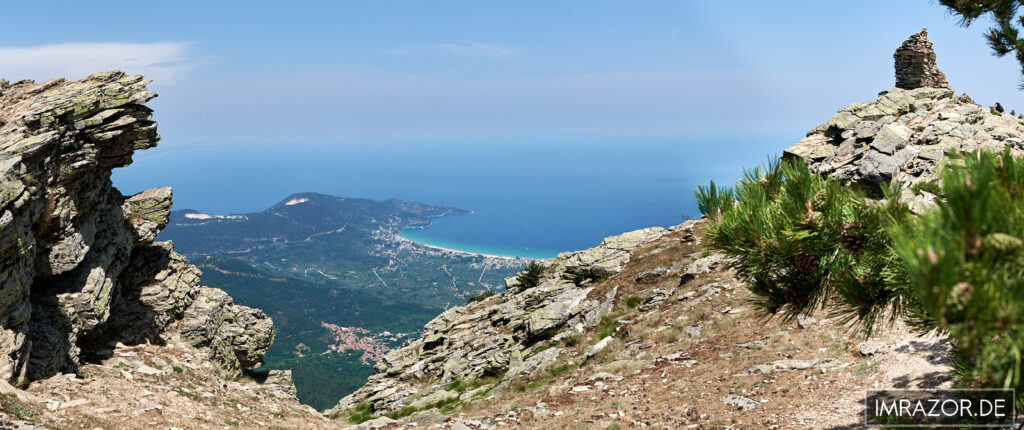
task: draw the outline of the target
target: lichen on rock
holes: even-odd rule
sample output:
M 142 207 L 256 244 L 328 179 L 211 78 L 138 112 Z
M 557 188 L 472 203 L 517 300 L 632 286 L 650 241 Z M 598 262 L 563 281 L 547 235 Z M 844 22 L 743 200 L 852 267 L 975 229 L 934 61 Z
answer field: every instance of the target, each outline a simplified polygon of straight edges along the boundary
M 426 324 L 421 337 L 388 353 L 374 368 L 375 373 L 363 387 L 341 400 L 337 406 L 325 412 L 329 415 L 367 403 L 377 412 L 395 411 L 404 407 L 430 403 L 425 399 L 446 398 L 445 385 L 457 380 L 466 381 L 481 378 L 501 376 L 500 389 L 556 360 L 563 349 L 555 347 L 530 355 L 534 346 L 547 339 L 555 340 L 578 333 L 598 323 L 603 315 L 611 311 L 617 289 L 601 295 L 592 294 L 594 281 L 619 273 L 635 248 L 663 236 L 668 230 L 656 227 L 626 233 L 605 239 L 599 246 L 581 251 L 562 254 L 552 261 L 545 262 L 546 268 L 539 284 L 529 288 L 510 280 L 506 293 L 464 306 L 451 308 Z
M 196 298 L 216 297 L 203 302 L 203 313 L 215 313 L 219 322 L 206 335 L 188 338 L 208 351 L 226 375 L 235 375 L 258 364 L 272 340 L 271 321 L 261 312 L 233 304 L 224 292 L 199 287 L 199 271 L 174 252 L 170 243 L 152 243 L 167 222 L 172 201 L 170 188 L 156 188 L 125 198 L 110 182 L 111 169 L 130 165 L 134 151 L 154 147 L 160 139 L 148 108 L 143 104 L 157 95 L 146 88 L 149 81 L 119 72 L 102 72 L 74 81 L 56 79 L 40 83 L 25 81 L 0 84 L 0 260 L 0 378 L 20 382 L 64 372 L 76 372 L 85 351 L 116 342 L 158 342 L 177 335 Z
M 1024 124 L 1015 116 L 985 109 L 965 95 L 957 96 L 934 65 L 934 54 L 924 32 L 913 35 L 896 53 L 897 87 L 883 92 L 873 101 L 855 103 L 841 109 L 825 123 L 809 131 L 806 137 L 784 151 L 784 158 L 802 157 L 817 172 L 835 177 L 845 183 L 861 186 L 870 191 L 896 180 L 905 191 L 903 198 L 916 210 L 924 210 L 936 196 L 915 191 L 915 183 L 939 183 L 941 168 L 951 153 L 980 150 L 1009 150 L 1016 155 L 1024 154 Z

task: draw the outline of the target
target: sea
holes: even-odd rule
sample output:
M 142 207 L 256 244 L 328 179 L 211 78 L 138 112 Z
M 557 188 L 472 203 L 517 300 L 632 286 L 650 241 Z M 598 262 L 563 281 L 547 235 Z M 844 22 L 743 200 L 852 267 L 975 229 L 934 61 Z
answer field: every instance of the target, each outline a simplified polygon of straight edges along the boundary
M 747 136 L 664 139 L 542 140 L 517 141 L 499 140 L 400 142 L 365 144 L 180 144 L 164 141 L 159 147 L 135 153 L 133 165 L 114 170 L 113 183 L 126 195 L 158 186 L 174 187 L 174 209 L 191 209 L 210 214 L 241 214 L 262 211 L 294 193 L 313 192 L 378 200 L 394 198 L 473 210 L 473 214 L 436 217 L 428 228 L 403 230 L 402 237 L 434 246 L 488 254 L 550 259 L 561 252 L 595 247 L 604 237 L 651 226 L 668 227 L 699 216 L 693 192 L 702 183 L 731 184 L 741 176 L 744 168 L 761 165 L 803 136 L 782 134 L 775 136 Z

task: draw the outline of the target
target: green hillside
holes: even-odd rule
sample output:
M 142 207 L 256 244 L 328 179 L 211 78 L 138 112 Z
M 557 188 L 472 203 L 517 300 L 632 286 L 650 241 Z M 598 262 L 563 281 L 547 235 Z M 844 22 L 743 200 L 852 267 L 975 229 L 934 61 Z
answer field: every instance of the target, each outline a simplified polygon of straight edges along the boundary
M 170 225 L 160 234 L 160 240 L 173 240 L 176 248 L 203 271 L 203 284 L 226 290 L 238 303 L 263 310 L 274 320 L 276 333 L 273 346 L 265 358 L 265 369 L 291 369 L 301 401 L 321 409 L 334 405 L 338 399 L 362 385 L 372 371 L 372 364 L 383 352 L 418 334 L 424 324 L 449 306 L 463 304 L 467 298 L 490 289 L 502 289 L 504 279 L 519 271 L 528 261 L 435 250 L 402 239 L 396 234 L 404 228 L 429 225 L 430 218 L 468 210 L 396 200 L 380 201 L 349 199 L 311 193 L 293 194 L 264 212 L 238 215 L 209 215 L 193 210 L 172 212 Z

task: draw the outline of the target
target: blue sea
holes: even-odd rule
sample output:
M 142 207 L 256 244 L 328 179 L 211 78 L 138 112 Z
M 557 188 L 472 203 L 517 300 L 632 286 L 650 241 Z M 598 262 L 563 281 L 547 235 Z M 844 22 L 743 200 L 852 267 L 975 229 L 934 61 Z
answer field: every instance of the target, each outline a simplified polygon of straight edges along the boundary
M 346 197 L 359 197 L 379 200 L 394 198 L 472 209 L 473 214 L 438 217 L 429 228 L 403 230 L 403 237 L 427 244 L 482 253 L 548 259 L 560 252 L 583 249 L 597 245 L 604 237 L 640 228 L 675 225 L 690 217 L 699 217 L 692 191 L 711 180 L 728 185 L 741 176 L 743 168 L 761 164 L 801 137 L 784 135 L 771 137 L 719 137 L 669 140 L 539 141 L 421 142 L 333 145 L 326 144 L 180 145 L 164 141 L 158 148 L 137 152 L 132 166 L 114 170 L 113 183 L 126 195 L 153 187 L 173 186 L 175 209 L 192 209 L 216 215 L 263 211 L 293 193 L 310 191 Z

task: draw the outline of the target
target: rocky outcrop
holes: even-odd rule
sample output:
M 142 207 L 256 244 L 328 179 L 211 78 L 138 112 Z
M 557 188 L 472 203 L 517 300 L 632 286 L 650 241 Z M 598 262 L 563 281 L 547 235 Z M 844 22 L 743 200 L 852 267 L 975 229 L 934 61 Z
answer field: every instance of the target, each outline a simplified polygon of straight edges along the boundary
M 172 201 L 172 192 L 170 187 L 162 187 L 141 192 L 126 199 L 122 209 L 126 218 L 132 226 L 133 239 L 135 244 L 140 244 L 152 242 L 160 231 L 168 225 Z
M 258 367 L 265 352 L 270 348 L 273 338 L 273 329 L 271 320 L 260 310 L 234 305 L 230 296 L 218 289 L 203 287 L 194 301 L 187 309 L 180 323 L 180 337 L 191 345 L 207 349 L 214 365 L 229 376 L 239 376 L 243 370 Z
M 603 294 L 593 294 L 592 282 L 620 272 L 635 247 L 663 236 L 667 230 L 655 227 L 607 238 L 597 247 L 573 253 L 564 253 L 548 263 L 541 282 L 535 286 L 522 285 L 514 279 L 507 280 L 507 292 L 476 303 L 450 309 L 425 325 L 422 337 L 387 354 L 374 368 L 375 373 L 363 387 L 340 401 L 328 414 L 344 411 L 366 402 L 376 412 L 394 411 L 407 406 L 419 406 L 452 397 L 473 396 L 473 392 L 450 392 L 445 389 L 448 383 L 490 377 L 503 379 L 496 387 L 505 387 L 508 381 L 527 375 L 559 359 L 562 348 L 554 347 L 539 351 L 536 346 L 548 339 L 556 340 L 581 333 L 584 329 L 597 323 L 611 309 L 616 289 Z
M 895 51 L 894 56 L 896 83 L 896 88 L 911 89 L 926 87 L 939 88 L 950 88 L 945 76 L 938 68 L 936 62 L 936 55 L 932 47 L 932 43 L 927 37 L 927 30 L 923 29 L 920 33 L 912 35 Z
M 874 101 L 855 103 L 842 109 L 825 123 L 809 131 L 807 137 L 785 150 L 784 157 L 800 157 L 807 161 L 814 170 L 837 178 L 849 184 L 863 185 L 868 191 L 878 191 L 880 186 L 896 179 L 905 190 L 919 183 L 938 183 L 941 166 L 948 161 L 947 154 L 982 149 L 999 151 L 1008 148 L 1017 155 L 1024 153 L 1024 125 L 1017 117 L 983 108 L 965 95 L 957 97 L 944 80 L 920 78 L 910 89 L 894 88 L 882 93 Z M 897 69 L 901 71 L 901 61 L 910 62 L 901 52 L 916 46 L 924 46 L 930 52 L 930 44 L 922 33 L 912 36 L 897 53 Z M 915 208 L 925 205 L 935 196 L 923 192 L 903 194 Z M 914 68 L 934 66 L 933 58 L 919 65 Z M 911 79 L 904 76 L 897 79 Z
M 150 110 L 143 104 L 157 95 L 146 88 L 148 81 L 119 72 L 104 72 L 76 81 L 58 79 L 40 83 L 24 81 L 13 84 L 0 80 L 0 332 L 0 378 L 25 381 L 64 372 L 75 372 L 89 349 L 103 349 L 107 343 L 156 342 L 190 328 L 182 338 L 206 351 L 229 376 L 258 364 L 272 337 L 271 322 L 261 312 L 233 304 L 223 292 L 199 287 L 199 271 L 174 252 L 170 243 L 152 243 L 167 222 L 172 200 L 170 188 L 156 188 L 125 198 L 110 182 L 111 169 L 130 165 L 134 151 L 154 147 L 159 140 Z

